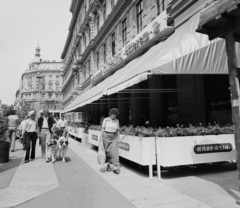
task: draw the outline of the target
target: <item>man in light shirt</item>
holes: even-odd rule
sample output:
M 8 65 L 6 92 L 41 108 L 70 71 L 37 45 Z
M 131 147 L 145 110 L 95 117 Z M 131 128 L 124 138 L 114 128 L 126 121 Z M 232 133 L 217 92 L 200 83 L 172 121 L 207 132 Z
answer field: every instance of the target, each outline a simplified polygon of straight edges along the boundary
M 28 163 L 29 161 L 29 155 L 32 161 L 33 160 L 35 159 L 35 150 L 37 135 L 37 124 L 35 120 L 36 112 L 34 111 L 30 111 L 28 114 L 29 119 L 26 120 L 26 123 L 23 130 L 23 134 L 25 134 L 26 142 L 26 150 L 25 159 L 25 163 Z M 31 156 L 30 153 L 30 148 L 31 150 Z
M 43 112 L 43 118 L 42 116 L 39 120 L 38 126 L 41 139 L 41 146 L 42 152 L 42 156 L 44 159 L 46 155 L 46 162 L 49 162 L 50 158 L 50 154 L 49 149 L 46 145 L 46 144 L 51 138 L 52 132 L 52 128 L 53 128 L 55 123 L 54 119 L 49 116 L 49 111 L 45 110 Z
M 60 118 L 57 123 L 57 127 L 60 128 L 61 132 L 61 136 L 64 131 L 66 127 L 67 121 L 64 117 L 63 113 L 61 116 L 61 120 Z

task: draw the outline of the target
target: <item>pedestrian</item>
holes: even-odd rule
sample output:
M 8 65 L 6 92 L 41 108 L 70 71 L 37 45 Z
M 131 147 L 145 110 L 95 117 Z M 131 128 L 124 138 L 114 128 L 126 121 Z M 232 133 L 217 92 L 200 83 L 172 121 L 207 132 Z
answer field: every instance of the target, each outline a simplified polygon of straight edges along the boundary
M 119 113 L 118 109 L 114 108 L 112 108 L 109 113 L 109 117 L 105 118 L 103 121 L 101 135 L 101 139 L 102 139 L 106 155 L 107 171 L 109 171 L 109 172 L 113 170 L 114 173 L 119 174 L 120 172 L 119 153 L 118 147 L 119 131 L 119 122 L 117 118 L 119 114 Z
M 46 159 L 46 162 L 49 162 L 50 158 L 50 153 L 49 149 L 46 145 L 46 144 L 51 138 L 53 131 L 52 133 L 52 128 L 53 128 L 55 123 L 54 119 L 49 116 L 49 111 L 45 110 L 43 112 L 43 117 L 41 117 L 39 121 L 39 125 L 38 127 L 41 139 L 41 143 L 42 157 Z
M 43 116 L 43 113 L 40 113 L 40 118 L 39 116 L 37 123 L 39 128 L 40 124 L 40 121 Z M 40 131 L 38 135 L 39 137 L 39 146 L 41 146 L 41 135 L 40 137 L 41 133 Z
M 21 135 L 21 139 L 23 146 L 23 150 L 27 149 L 26 148 L 26 137 L 24 132 L 23 131 L 26 125 L 26 121 L 30 118 L 27 116 L 25 116 L 24 120 L 21 122 L 20 127 Z
M 36 112 L 34 111 L 30 111 L 28 114 L 29 119 L 27 120 L 23 130 L 23 134 L 25 134 L 26 142 L 26 150 L 25 159 L 25 163 L 28 163 L 29 161 L 29 155 L 32 161 L 33 160 L 35 159 L 35 149 L 37 137 L 37 124 L 35 120 Z M 30 148 L 31 150 L 31 156 L 30 153 Z
M 61 119 L 59 119 L 57 123 L 57 127 L 60 128 L 61 133 L 61 137 L 66 128 L 67 122 L 67 120 L 65 119 L 63 114 L 61 114 Z
M 18 126 L 19 120 L 17 115 L 15 115 L 15 110 L 12 110 L 11 113 L 12 114 L 8 116 L 8 125 L 9 135 L 9 139 L 11 142 L 10 151 L 13 152 L 15 151 L 16 135 L 17 128 Z

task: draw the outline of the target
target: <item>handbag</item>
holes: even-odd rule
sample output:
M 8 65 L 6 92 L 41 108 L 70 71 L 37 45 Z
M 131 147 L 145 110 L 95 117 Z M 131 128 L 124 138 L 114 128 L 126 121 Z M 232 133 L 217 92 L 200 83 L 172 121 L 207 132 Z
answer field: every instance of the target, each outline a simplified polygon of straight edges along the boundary
M 101 139 L 99 143 L 98 152 L 97 158 L 99 166 L 100 165 L 104 165 L 106 160 L 106 156 L 104 147 L 102 139 Z

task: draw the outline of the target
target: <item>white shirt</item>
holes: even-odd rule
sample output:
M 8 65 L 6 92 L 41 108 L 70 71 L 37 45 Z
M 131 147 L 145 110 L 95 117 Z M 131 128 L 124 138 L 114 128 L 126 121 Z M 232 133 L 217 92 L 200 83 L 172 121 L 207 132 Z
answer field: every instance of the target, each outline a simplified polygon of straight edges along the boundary
M 113 120 L 109 117 L 108 117 L 104 119 L 102 125 L 102 129 L 103 127 L 104 131 L 109 132 L 117 132 L 119 129 L 119 123 L 118 119 Z
M 26 130 L 26 132 L 36 132 L 37 130 L 37 125 L 35 121 L 31 119 L 27 119 L 29 120 L 26 120 L 26 124 L 24 129 L 23 130 L 23 134 Z
M 46 129 L 50 128 L 48 126 L 48 117 L 43 117 L 43 123 L 42 128 L 48 128 Z
M 20 129 L 22 132 L 25 127 L 26 123 L 27 120 L 23 120 L 20 125 Z
M 59 119 L 57 123 L 57 127 L 65 127 L 67 123 L 68 122 L 64 119 L 65 120 Z

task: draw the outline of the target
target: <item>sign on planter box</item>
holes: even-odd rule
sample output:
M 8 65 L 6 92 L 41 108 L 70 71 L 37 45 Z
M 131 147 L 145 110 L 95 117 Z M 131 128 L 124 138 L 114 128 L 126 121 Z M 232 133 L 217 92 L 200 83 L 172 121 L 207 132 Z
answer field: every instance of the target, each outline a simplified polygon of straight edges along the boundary
M 155 165 L 156 163 L 155 143 L 155 138 L 153 137 L 141 137 L 125 135 L 120 135 L 119 144 L 118 143 L 119 151 L 119 155 L 124 158 L 137 163 L 144 166 L 151 165 Z
M 176 166 L 185 165 L 206 163 L 226 161 L 232 160 L 236 160 L 236 151 L 234 138 L 234 134 L 229 134 L 225 135 L 217 135 L 197 136 L 175 137 L 165 137 L 167 138 L 162 137 L 156 138 L 157 152 L 157 158 L 159 165 L 166 167 L 171 166 Z
M 89 132 L 89 137 L 88 135 L 89 143 L 93 145 L 98 146 L 98 142 L 100 138 L 101 134 L 101 131 L 93 130 L 90 129 Z

